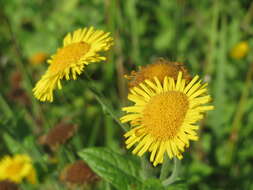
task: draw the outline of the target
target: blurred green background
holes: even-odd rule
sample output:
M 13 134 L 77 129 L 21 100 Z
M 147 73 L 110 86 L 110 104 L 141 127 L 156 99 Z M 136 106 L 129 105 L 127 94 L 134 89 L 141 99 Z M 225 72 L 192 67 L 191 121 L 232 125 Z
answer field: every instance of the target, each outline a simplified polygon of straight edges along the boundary
M 253 99 L 252 82 L 253 70 L 251 50 L 253 46 L 253 3 L 249 0 L 216 0 L 212 1 L 182 0 L 169 0 L 145 1 L 129 0 L 125 1 L 115 0 L 63 0 L 59 1 L 31 0 L 2 0 L 0 4 L 0 144 L 0 156 L 22 152 L 26 152 L 30 154 L 35 162 L 38 173 L 40 186 L 34 189 L 61 189 L 65 188 L 58 180 L 59 174 L 64 165 L 77 159 L 77 152 L 85 147 L 100 146 L 109 147 L 118 152 L 125 152 L 122 129 L 113 120 L 106 110 L 98 102 L 88 87 L 84 77 L 80 77 L 77 81 L 64 82 L 63 91 L 55 90 L 55 99 L 53 103 L 41 103 L 32 96 L 32 88 L 47 68 L 45 58 L 56 52 L 57 47 L 61 47 L 63 38 L 67 33 L 79 28 L 90 26 L 111 32 L 115 40 L 115 45 L 108 55 L 108 62 L 90 65 L 86 71 L 93 80 L 94 85 L 103 93 L 107 102 L 120 117 L 120 107 L 129 103 L 126 101 L 127 91 L 127 82 L 123 76 L 143 65 L 151 63 L 155 58 L 164 57 L 171 61 L 184 62 L 193 75 L 198 74 L 209 83 L 209 91 L 213 98 L 215 110 L 210 112 L 201 124 L 200 140 L 191 144 L 190 148 L 185 153 L 181 165 L 179 176 L 182 182 L 179 186 L 175 185 L 168 189 L 253 189 Z M 49 156 L 38 143 L 38 137 L 46 132 L 58 123 L 63 121 L 70 122 L 79 125 L 78 133 L 65 145 L 55 153 L 58 158 L 58 164 L 49 163 Z M 233 57 L 230 52 L 241 41 L 248 43 L 248 52 L 240 58 Z M 102 181 L 96 188 L 101 189 L 114 189 L 114 187 Z M 23 189 L 35 188 L 27 184 L 23 184 Z

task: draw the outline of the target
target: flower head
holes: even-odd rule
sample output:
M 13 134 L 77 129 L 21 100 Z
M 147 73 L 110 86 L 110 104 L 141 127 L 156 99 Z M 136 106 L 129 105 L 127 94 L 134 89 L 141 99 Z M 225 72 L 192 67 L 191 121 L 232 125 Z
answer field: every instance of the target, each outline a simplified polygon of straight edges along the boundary
M 147 79 L 152 81 L 154 77 L 157 77 L 160 82 L 162 82 L 165 76 L 171 77 L 175 79 L 173 80 L 176 80 L 179 72 L 181 71 L 183 74 L 186 81 L 187 83 L 191 78 L 191 77 L 184 65 L 183 63 L 177 62 L 172 62 L 165 60 L 167 59 L 159 58 L 152 64 L 142 67 L 141 68 L 139 71 L 132 71 L 130 76 L 127 76 L 128 79 L 130 79 L 129 86 L 131 88 L 137 86 L 138 86 L 138 84 L 143 82 Z
M 22 84 L 23 76 L 22 78 L 22 73 L 19 71 L 16 71 L 12 72 L 10 76 L 10 81 L 9 79 L 12 88 L 21 88 Z
M 22 84 L 22 73 L 18 71 L 14 71 L 11 75 L 10 80 L 10 90 L 8 94 L 8 98 L 12 101 L 14 101 L 21 104 L 26 106 L 30 105 L 30 100 L 25 90 L 23 89 Z
M 106 60 L 106 58 L 98 53 L 109 50 L 112 45 L 112 37 L 108 36 L 111 34 L 105 32 L 101 30 L 96 30 L 92 27 L 89 28 L 79 29 L 73 32 L 73 34 L 68 34 L 64 39 L 63 43 L 63 47 L 58 49 L 55 55 L 54 55 L 48 60 L 49 66 L 47 71 L 37 83 L 33 91 L 36 98 L 42 101 L 53 101 L 53 90 L 58 86 L 59 90 L 62 88 L 61 81 L 63 79 L 69 80 L 71 77 L 75 80 L 77 79 L 77 75 L 80 75 L 83 71 L 86 65 L 95 62 Z
M 61 174 L 60 179 L 65 182 L 73 184 L 86 184 L 94 182 L 97 180 L 98 180 L 98 176 L 92 171 L 84 161 L 79 160 L 69 165 L 65 168 Z
M 164 153 L 167 153 L 170 158 L 176 157 L 181 159 L 185 148 L 189 146 L 189 140 L 198 140 L 198 136 L 195 131 L 199 128 L 196 122 L 203 118 L 203 113 L 214 108 L 212 106 L 204 104 L 208 103 L 211 99 L 210 96 L 206 94 L 207 90 L 207 84 L 202 84 L 198 81 L 199 77 L 195 76 L 187 85 L 186 80 L 182 78 L 182 72 L 179 72 L 176 82 L 172 77 L 165 77 L 162 83 L 161 83 L 156 76 L 152 81 L 148 80 L 131 89 L 128 99 L 135 103 L 133 106 L 125 107 L 122 109 L 128 113 L 120 119 L 123 123 L 130 122 L 132 129 L 125 134 L 127 149 L 131 148 L 135 144 L 139 144 L 134 148 L 133 153 L 141 156 L 147 151 L 151 152 L 150 160 L 155 166 L 158 164 L 163 162 Z
M 19 189 L 17 184 L 14 183 L 8 180 L 2 180 L 4 181 L 0 181 L 0 190 L 18 190 Z
M 0 162 L 0 180 L 9 180 L 15 183 L 21 183 L 21 182 L 24 178 L 28 180 L 29 182 L 33 184 L 36 183 L 36 173 L 34 168 L 32 164 L 31 158 L 27 155 L 18 154 L 18 155 L 13 156 L 15 157 L 5 156 Z
M 49 146 L 51 150 L 55 150 L 57 149 L 59 145 L 63 144 L 73 136 L 77 130 L 77 125 L 70 124 L 62 122 L 53 127 L 47 134 L 42 136 L 39 138 L 39 142 L 40 144 Z
M 247 41 L 243 41 L 239 43 L 234 46 L 230 52 L 231 57 L 235 59 L 241 59 L 243 58 L 248 54 L 249 50 L 249 45 Z

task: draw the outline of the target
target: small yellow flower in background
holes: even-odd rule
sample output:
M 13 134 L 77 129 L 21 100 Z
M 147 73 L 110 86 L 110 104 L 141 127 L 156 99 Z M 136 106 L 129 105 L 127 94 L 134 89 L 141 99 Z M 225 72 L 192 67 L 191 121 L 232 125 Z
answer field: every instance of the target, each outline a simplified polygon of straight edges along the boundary
M 0 180 L 9 180 L 15 183 L 21 183 L 23 179 L 26 179 L 29 183 L 34 184 L 37 182 L 36 173 L 34 167 L 33 167 L 31 158 L 27 155 L 19 154 L 17 155 L 13 156 L 15 157 L 5 156 L 0 162 Z
M 112 37 L 110 37 L 110 33 L 107 33 L 101 30 L 96 30 L 92 27 L 89 28 L 79 29 L 75 31 L 71 34 L 69 33 L 64 39 L 63 43 L 63 47 L 58 49 L 55 55 L 52 56 L 50 60 L 48 60 L 49 66 L 47 71 L 37 83 L 33 91 L 36 98 L 42 101 L 53 101 L 53 90 L 58 86 L 59 90 L 62 88 L 61 81 L 64 77 L 68 81 L 71 77 L 75 80 L 77 79 L 77 75 L 79 75 L 84 71 L 85 66 L 93 62 L 97 62 L 106 60 L 106 58 L 98 53 L 109 50 L 113 43 Z
M 163 58 L 160 58 L 156 60 L 155 59 L 154 63 L 147 65 L 143 67 L 138 71 L 132 71 L 130 76 L 126 76 L 126 78 L 130 80 L 129 84 L 129 88 L 135 87 L 136 86 L 140 83 L 144 82 L 145 79 L 153 80 L 154 77 L 157 77 L 160 82 L 163 82 L 164 77 L 167 76 L 174 78 L 176 81 L 179 72 L 181 71 L 187 83 L 191 78 L 191 77 L 184 65 L 183 63 L 177 62 L 172 62 L 167 60 Z
M 48 56 L 49 55 L 43 52 L 38 52 L 36 53 L 29 58 L 29 62 L 34 65 L 37 65 L 43 63 L 45 60 L 46 62 L 46 60 Z
M 203 118 L 203 113 L 214 108 L 210 105 L 204 105 L 211 101 L 211 96 L 206 94 L 207 90 L 207 84 L 202 84 L 199 80 L 199 76 L 196 76 L 186 85 L 186 79 L 182 78 L 182 73 L 180 70 L 176 81 L 171 77 L 165 77 L 162 83 L 155 77 L 152 82 L 151 80 L 146 80 L 138 86 L 131 89 L 128 99 L 135 103 L 133 106 L 125 107 L 122 109 L 128 113 L 120 119 L 122 123 L 130 122 L 132 129 L 125 134 L 127 150 L 135 144 L 139 144 L 134 148 L 133 153 L 141 156 L 147 151 L 151 152 L 150 160 L 155 167 L 158 163 L 163 163 L 164 153 L 167 153 L 170 158 L 176 157 L 182 160 L 182 152 L 184 152 L 185 147 L 189 147 L 189 140 L 198 140 L 198 136 L 196 130 L 200 127 L 195 123 Z
M 244 58 L 248 53 L 249 51 L 249 45 L 247 41 L 243 41 L 235 45 L 232 49 L 230 53 L 231 57 L 235 59 L 240 59 Z

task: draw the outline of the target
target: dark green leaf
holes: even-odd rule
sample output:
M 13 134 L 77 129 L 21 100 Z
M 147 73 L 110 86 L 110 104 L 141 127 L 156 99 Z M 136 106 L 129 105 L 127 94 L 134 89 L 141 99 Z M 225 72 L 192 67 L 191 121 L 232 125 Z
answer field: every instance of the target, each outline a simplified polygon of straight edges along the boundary
M 112 184 L 112 185 L 121 190 L 136 189 L 141 186 L 141 183 L 139 174 L 140 168 L 138 164 L 138 163 L 126 156 L 121 155 L 107 148 L 88 148 L 79 152 L 79 156 L 101 177 Z

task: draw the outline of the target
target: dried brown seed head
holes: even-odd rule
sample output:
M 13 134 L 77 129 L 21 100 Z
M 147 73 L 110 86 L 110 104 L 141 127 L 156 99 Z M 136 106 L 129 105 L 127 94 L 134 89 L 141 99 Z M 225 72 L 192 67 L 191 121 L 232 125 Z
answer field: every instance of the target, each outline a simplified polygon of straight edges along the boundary
M 20 71 L 15 71 L 11 73 L 10 77 L 9 81 L 10 79 L 11 87 L 14 88 L 19 88 L 21 87 L 22 75 Z
M 0 181 L 0 190 L 18 190 L 19 189 L 17 185 L 18 184 L 16 184 L 12 182 L 7 180 L 2 180 L 4 181 Z
M 175 62 L 171 62 L 166 60 L 162 58 L 158 59 L 153 63 L 143 67 L 138 71 L 137 72 L 133 71 L 132 71 L 130 76 L 126 77 L 130 80 L 129 84 L 129 88 L 135 87 L 136 86 L 140 83 L 144 82 L 146 79 L 153 80 L 154 76 L 158 78 L 160 82 L 163 82 L 165 76 L 173 77 L 175 81 L 176 80 L 179 72 L 180 70 L 183 74 L 183 78 L 186 79 L 186 83 L 187 82 L 191 80 L 191 77 L 184 65 L 183 63 Z
M 13 101 L 21 104 L 27 106 L 31 104 L 30 98 L 28 96 L 26 92 L 22 87 L 22 75 L 20 71 L 15 71 L 11 73 L 9 81 L 10 81 L 10 90 L 8 94 L 7 93 L 9 101 Z
M 79 160 L 72 164 L 66 167 L 61 174 L 60 179 L 64 182 L 74 184 L 80 184 L 78 185 L 85 184 L 89 184 L 94 182 L 98 180 L 98 176 L 94 173 L 84 161 Z
M 75 133 L 78 127 L 76 125 L 64 123 L 59 123 L 59 124 L 52 128 L 47 134 L 40 137 L 39 139 L 39 143 L 43 145 L 47 145 L 48 146 L 53 150 L 57 149 L 58 146 L 62 144 L 66 143 L 66 141 L 72 137 Z
M 31 104 L 30 98 L 29 98 L 27 94 L 23 88 L 14 88 L 16 87 L 12 88 L 8 95 L 8 97 L 10 101 L 14 101 L 23 105 L 26 105 L 27 106 Z

